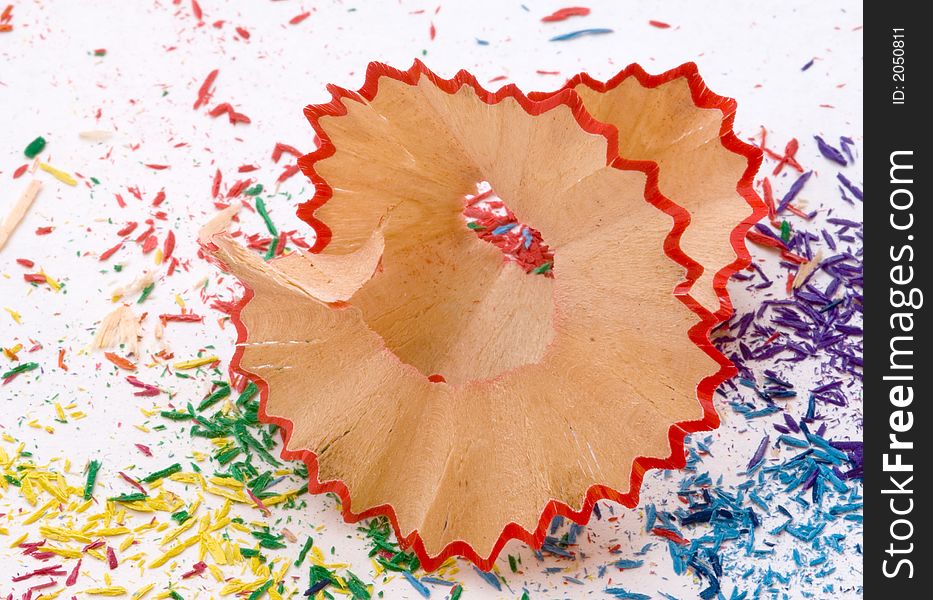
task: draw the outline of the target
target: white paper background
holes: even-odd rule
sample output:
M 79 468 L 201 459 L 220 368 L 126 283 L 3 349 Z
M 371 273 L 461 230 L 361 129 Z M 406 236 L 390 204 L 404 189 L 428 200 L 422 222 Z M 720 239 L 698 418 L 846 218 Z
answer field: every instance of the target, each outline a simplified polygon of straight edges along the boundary
M 140 476 L 188 455 L 173 426 L 163 435 L 142 433 L 132 426 L 147 421 L 139 410 L 152 404 L 129 396 L 129 388 L 98 355 L 78 356 L 91 339 L 96 321 L 110 310 L 109 293 L 152 265 L 134 246 L 116 254 L 127 267 L 118 275 L 95 258 L 117 241 L 115 223 L 148 218 L 150 200 L 162 187 L 184 270 L 158 285 L 144 307 L 151 315 L 174 311 L 174 295 L 179 292 L 196 312 L 209 315 L 204 326 L 171 325 L 165 340 L 179 359 L 189 357 L 208 344 L 226 361 L 232 352 L 232 328 L 218 329 L 214 312 L 201 307 L 192 286 L 215 271 L 196 256 L 195 231 L 215 211 L 208 193 L 216 167 L 232 182 L 241 163 L 262 166 L 254 175 L 269 188 L 283 168 L 268 158 L 276 141 L 310 150 L 314 136 L 301 111 L 306 104 L 328 100 L 325 83 L 358 88 L 367 62 L 375 60 L 406 68 L 416 56 L 444 76 L 466 67 L 483 83 L 502 74 L 525 90 L 554 88 L 580 69 L 604 79 L 633 61 L 656 73 L 692 59 L 713 91 L 740 100 L 736 129 L 744 139 L 766 124 L 777 149 L 795 135 L 801 142 L 800 158 L 819 166 L 812 135 L 861 137 L 861 9 L 856 2 L 588 2 L 592 15 L 549 25 L 539 20 L 563 3 L 490 1 L 452 2 L 421 2 L 200 2 L 207 26 L 197 27 L 187 0 L 179 6 L 163 2 L 18 2 L 14 8 L 14 31 L 0 34 L 0 214 L 5 214 L 30 178 L 11 180 L 13 169 L 26 162 L 21 149 L 38 134 L 50 140 L 43 159 L 64 170 L 98 178 L 101 186 L 70 188 L 41 173 L 45 189 L 0 258 L 0 305 L 22 313 L 22 325 L 0 312 L 0 347 L 38 340 L 45 348 L 27 357 L 44 365 L 42 377 L 25 376 L 0 389 L 0 425 L 41 458 L 69 456 L 79 471 L 88 459 L 100 458 L 108 469 L 131 468 Z M 534 598 L 601 597 L 607 580 L 595 578 L 595 570 L 612 559 L 604 550 L 616 540 L 634 549 L 657 539 L 641 533 L 641 510 L 629 512 L 616 524 L 592 523 L 581 548 L 589 557 L 571 563 L 550 559 L 540 566 L 521 544 L 509 544 L 499 564 L 513 589 L 500 597 L 519 597 L 524 585 Z M 301 539 L 310 526 L 325 525 L 314 537 L 321 548 L 337 547 L 335 559 L 351 563 L 364 580 L 371 581 L 365 543 L 340 518 L 329 498 L 310 498 L 306 517 L 288 525 Z M 658 545 L 642 568 L 613 576 L 613 583 L 649 595 L 659 589 L 688 599 L 701 588 L 688 576 L 674 576 L 665 549 Z M 725 408 L 723 428 L 714 434 L 724 472 L 744 466 L 761 436 Z M 236 127 L 190 108 L 205 75 L 220 68 L 213 103 L 229 101 L 254 122 Z M 311 188 L 299 174 L 281 187 L 296 199 L 290 204 L 281 197 L 268 203 L 274 219 L 282 229 L 306 229 L 293 215 L 295 202 L 307 198 Z M 16 257 L 28 257 L 66 285 L 66 293 L 33 288 L 23 283 Z M 829 169 L 825 178 L 815 177 L 805 193 L 811 206 L 838 199 Z M 680 477 L 647 479 L 642 500 L 659 503 L 673 494 Z M 206 376 L 201 382 L 158 381 L 175 389 L 181 403 L 199 400 L 210 385 Z M 54 423 L 53 401 L 74 401 L 89 417 L 66 425 Z M 854 554 L 825 582 L 852 589 L 862 557 Z M 131 591 L 147 580 L 170 581 L 159 571 L 141 572 L 123 568 L 113 575 Z M 19 537 L 14 525 L 8 538 L 0 537 L 0 574 L 17 573 L 26 568 L 3 540 Z M 462 575 L 467 598 L 499 597 L 465 565 Z M 588 27 L 611 27 L 616 33 L 558 43 L 547 41 L 553 35 Z M 402 578 L 378 587 L 388 599 L 416 597 Z M 93 129 L 116 131 L 109 143 L 91 144 L 76 134 Z M 216 595 L 206 580 L 186 582 L 184 597 Z M 509 553 L 523 555 L 524 574 L 512 575 L 504 558 Z M 134 442 L 150 444 L 158 456 L 147 460 L 131 449 Z M 54 369 L 58 348 L 67 348 L 68 373 Z M 307 9 L 313 14 L 298 26 L 287 25 L 288 20 Z M 138 184 L 147 202 L 137 202 L 125 188 Z M 143 347 L 156 352 L 150 319 Z M 32 420 L 56 427 L 54 435 L 27 425 Z M 89 564 L 84 588 L 103 571 Z M 53 234 L 39 238 L 32 232 L 45 225 L 55 226 Z M 249 29 L 250 39 L 244 42 L 233 32 L 236 25 Z M 674 25 L 666 31 L 647 25 L 650 18 Z M 121 192 L 130 207 L 119 210 L 112 194 Z M 565 572 L 545 576 L 544 566 L 569 567 Z M 564 583 L 563 574 L 584 580 L 584 587 Z M 733 285 L 736 305 L 751 302 Z M 152 171 L 144 163 L 170 164 L 170 170 Z M 153 381 L 158 371 L 143 369 L 140 378 Z M 0 501 L 0 513 L 11 510 L 10 498 Z M 537 69 L 560 71 L 560 76 L 537 75 Z M 108 50 L 103 59 L 91 55 L 97 47 Z M 805 73 L 800 68 L 814 57 L 817 62 Z M 428 32 L 433 21 L 438 35 L 431 42 Z M 801 378 L 817 365 L 801 365 Z M 257 219 L 250 231 L 262 231 Z

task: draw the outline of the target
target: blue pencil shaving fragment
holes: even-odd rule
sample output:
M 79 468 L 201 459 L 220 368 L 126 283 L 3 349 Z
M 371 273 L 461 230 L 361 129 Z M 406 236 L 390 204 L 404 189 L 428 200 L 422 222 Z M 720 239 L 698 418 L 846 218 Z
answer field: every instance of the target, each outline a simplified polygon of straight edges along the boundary
M 477 38 L 475 39 L 477 44 L 483 46 L 488 46 L 489 44 L 490 43 L 486 40 L 480 39 L 481 38 Z
M 555 555 L 564 557 L 568 558 L 573 557 L 572 553 L 556 545 L 552 542 L 546 542 L 542 545 L 541 550 Z
M 830 514 L 834 515 L 838 515 L 863 509 L 863 503 L 851 503 L 847 504 L 838 505 L 834 506 L 829 509 Z
M 630 592 L 620 587 L 611 587 L 603 590 L 612 597 L 618 600 L 651 600 L 650 596 L 640 593 Z
M 812 59 L 804 65 L 801 69 L 802 72 L 806 71 L 812 67 L 816 59 Z
M 447 586 L 448 587 L 454 587 L 457 583 L 449 581 L 430 576 L 424 576 L 421 578 L 421 582 L 430 584 Z
M 645 518 L 646 520 L 646 524 L 645 531 L 650 532 L 654 527 L 656 520 L 657 514 L 655 505 L 653 503 L 649 503 L 646 507 L 646 514 Z
M 566 541 L 567 544 L 571 545 L 575 544 L 579 535 L 584 529 L 580 524 L 572 523 L 567 534 Z
M 623 569 L 632 569 L 640 567 L 645 563 L 641 560 L 621 559 L 612 563 L 612 565 L 618 568 Z
M 801 448 L 805 448 L 809 446 L 809 445 L 805 440 L 801 440 L 792 436 L 788 435 L 781 435 L 778 439 L 779 442 L 791 446 Z
M 517 224 L 515 223 L 506 223 L 508 224 L 501 225 L 497 227 L 492 231 L 492 235 L 502 235 L 512 230 Z
M 584 29 L 570 32 L 553 37 L 548 41 L 566 41 L 586 36 L 601 35 L 613 33 L 614 29 L 604 28 L 591 28 L 589 29 Z
M 527 249 L 532 245 L 533 239 L 530 231 L 527 227 L 523 227 L 522 232 L 524 243 L 524 248 Z
M 478 568 L 474 566 L 474 570 L 488 583 L 498 591 L 502 590 L 501 583 L 497 576 L 491 572 L 483 571 Z
M 410 584 L 422 597 L 426 598 L 430 598 L 430 590 L 425 586 L 416 578 L 412 574 L 407 571 L 401 571 L 403 576 Z
M 765 407 L 758 410 L 746 412 L 743 416 L 748 420 L 749 420 L 773 414 L 782 410 L 779 406 L 775 405 L 771 405 Z

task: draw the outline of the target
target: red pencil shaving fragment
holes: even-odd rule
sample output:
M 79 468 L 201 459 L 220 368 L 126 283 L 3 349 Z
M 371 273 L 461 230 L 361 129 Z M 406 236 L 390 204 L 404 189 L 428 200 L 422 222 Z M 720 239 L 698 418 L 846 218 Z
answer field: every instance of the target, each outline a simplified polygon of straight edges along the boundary
M 671 27 L 671 25 L 665 22 L 656 20 L 649 20 L 648 24 L 656 28 L 662 29 L 666 29 Z
M 214 176 L 212 184 L 211 193 L 211 198 L 215 198 L 218 196 L 222 179 L 222 175 L 221 170 L 217 169 Z
M 140 492 L 148 495 L 148 491 L 135 479 L 125 474 L 123 471 L 117 472 L 124 480 L 135 488 Z
M 246 40 L 250 39 L 250 34 L 248 30 L 241 26 L 239 26 L 235 28 L 235 30 L 240 37 Z
M 310 16 L 311 12 L 304 12 L 294 17 L 289 20 L 289 24 L 294 25 L 298 25 Z
M 219 69 L 215 69 L 209 73 L 205 80 L 199 89 L 198 96 L 192 108 L 197 109 L 207 104 L 212 96 L 213 92 L 212 87 L 219 73 Z
M 224 114 L 227 114 L 229 119 L 232 124 L 240 123 L 240 122 L 248 124 L 252 121 L 244 114 L 236 112 L 230 103 L 221 103 L 214 107 L 208 114 L 212 117 L 217 117 Z
M 277 183 L 281 183 L 290 178 L 299 172 L 300 168 L 296 165 L 291 165 L 286 167 L 282 174 L 277 178 Z
M 228 191 L 226 197 L 229 198 L 236 198 L 252 184 L 253 179 L 248 179 L 244 180 L 238 180 Z
M 79 558 L 77 563 L 65 581 L 65 585 L 68 587 L 73 586 L 77 581 L 82 560 L 83 559 Z
M 137 443 L 133 445 L 142 452 L 145 456 L 150 457 L 154 456 L 148 446 L 141 444 Z
M 141 381 L 133 376 L 127 376 L 126 381 L 135 387 L 141 388 L 140 392 L 134 392 L 134 396 L 145 397 L 157 396 L 161 393 L 161 389 L 153 385 Z
M 163 244 L 163 254 L 162 258 L 163 262 L 167 261 L 171 258 L 175 245 L 175 237 L 174 232 L 170 230 L 167 234 Z
M 202 10 L 197 0 L 192 0 L 191 4 L 192 12 L 195 17 L 199 22 L 203 21 L 203 15 Z
M 158 244 L 158 240 L 157 236 L 153 234 L 146 238 L 145 242 L 143 244 L 142 253 L 147 254 L 151 252 L 156 248 Z
M 283 143 L 276 143 L 272 153 L 272 159 L 276 164 L 284 153 L 288 153 L 298 158 L 302 157 L 302 153 L 294 147 Z
M 586 7 L 566 7 L 558 10 L 549 15 L 546 16 L 541 19 L 542 22 L 559 22 L 575 16 L 586 16 L 590 14 L 591 10 Z

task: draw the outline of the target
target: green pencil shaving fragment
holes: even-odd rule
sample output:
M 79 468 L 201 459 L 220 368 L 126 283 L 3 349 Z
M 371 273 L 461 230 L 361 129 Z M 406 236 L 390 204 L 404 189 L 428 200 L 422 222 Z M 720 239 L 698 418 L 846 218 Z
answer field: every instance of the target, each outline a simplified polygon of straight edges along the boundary
M 257 600 L 264 595 L 269 588 L 274 584 L 274 579 L 269 579 L 258 588 L 254 591 L 248 596 L 248 600 Z
M 200 411 L 205 409 L 211 406 L 220 400 L 230 395 L 231 391 L 229 384 L 221 382 L 218 385 L 218 389 L 213 392 L 198 405 L 197 410 Z
M 85 501 L 90 500 L 92 496 L 98 472 L 101 466 L 100 462 L 96 460 L 92 460 L 89 464 L 88 469 L 86 484 L 84 488 L 83 497 Z
M 108 500 L 115 502 L 124 503 L 129 503 L 133 502 L 142 501 L 148 499 L 148 495 L 138 492 L 136 493 L 125 494 L 108 498 Z
M 137 305 L 143 303 L 148 297 L 152 291 L 155 285 L 154 281 L 148 285 L 143 289 L 141 295 L 137 301 Z
M 39 364 L 34 362 L 27 362 L 19 365 L 0 375 L 0 379 L 6 379 L 13 376 L 39 368 Z
M 313 545 L 313 538 L 309 537 L 302 548 L 299 554 L 297 559 L 293 565 L 297 567 L 302 564 Z
M 28 144 L 24 151 L 25 156 L 31 159 L 36 157 L 40 153 L 42 152 L 45 147 L 47 143 L 45 139 L 41 136 L 39 136 Z
M 144 483 L 152 483 L 158 480 L 179 472 L 183 470 L 179 463 L 175 463 L 170 466 L 162 470 L 153 473 L 140 480 Z
M 258 212 L 264 221 L 270 234 L 274 237 L 278 237 L 278 232 L 268 213 L 265 203 L 262 198 L 256 198 L 255 204 L 257 212 Z
M 546 273 L 552 269 L 553 263 L 549 262 L 546 262 L 541 265 L 533 270 L 533 274 L 542 274 Z

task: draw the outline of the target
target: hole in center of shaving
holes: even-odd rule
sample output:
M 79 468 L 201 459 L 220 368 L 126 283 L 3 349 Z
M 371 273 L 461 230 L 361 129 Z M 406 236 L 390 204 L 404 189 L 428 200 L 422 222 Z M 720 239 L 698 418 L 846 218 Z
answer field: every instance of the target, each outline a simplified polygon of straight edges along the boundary
M 473 193 L 452 197 L 433 212 L 413 204 L 402 204 L 395 210 L 414 212 L 406 217 L 421 224 L 420 228 L 387 226 L 385 249 L 380 269 L 348 302 L 359 309 L 368 327 L 382 337 L 385 347 L 401 361 L 416 368 L 427 380 L 439 385 L 460 385 L 490 380 L 521 367 L 540 363 L 554 336 L 554 254 L 547 247 L 538 231 L 520 222 L 486 182 L 480 182 Z
M 488 182 L 482 181 L 477 184 L 476 194 L 466 196 L 463 214 L 468 227 L 476 233 L 479 238 L 492 244 L 500 249 L 507 259 L 519 265 L 526 273 L 548 277 L 553 277 L 554 255 L 542 238 L 538 231 L 520 222 L 504 202 L 494 191 Z

